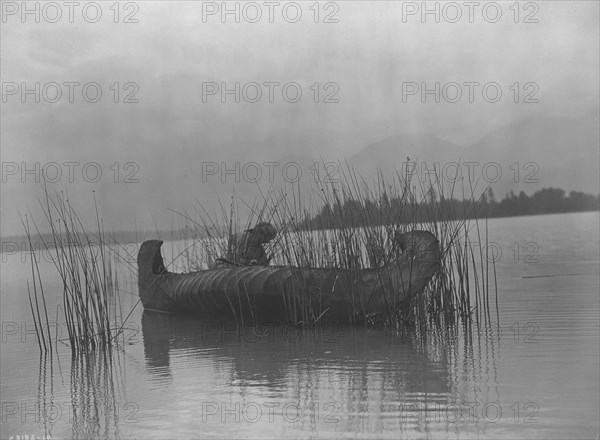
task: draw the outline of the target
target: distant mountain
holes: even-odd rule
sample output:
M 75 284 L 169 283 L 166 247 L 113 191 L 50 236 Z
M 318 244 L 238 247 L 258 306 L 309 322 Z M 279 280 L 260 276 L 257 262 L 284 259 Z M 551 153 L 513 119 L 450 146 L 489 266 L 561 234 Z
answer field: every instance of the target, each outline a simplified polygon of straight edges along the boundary
M 463 147 L 431 135 L 398 136 L 385 139 L 368 146 L 350 158 L 350 162 L 365 177 L 373 176 L 378 168 L 387 173 L 395 170 L 405 170 L 407 158 L 418 163 L 418 169 L 422 174 L 433 168 L 435 162 L 441 176 L 450 183 L 455 179 L 457 163 L 466 178 L 469 170 L 474 171 L 473 181 L 478 181 L 477 188 L 482 189 L 490 183 L 499 197 L 512 190 L 518 192 L 522 190 L 529 194 L 542 188 L 550 186 L 596 194 L 600 191 L 599 171 L 600 159 L 600 125 L 599 110 L 597 109 L 578 119 L 555 117 L 532 118 L 494 130 L 472 145 Z
M 572 119 L 561 117 L 531 118 L 516 124 L 503 127 L 493 131 L 468 148 L 468 154 L 472 157 L 476 157 L 482 160 L 499 160 L 519 162 L 534 161 L 547 167 L 560 165 L 573 160 L 598 155 L 600 128 L 599 111 L 595 110 L 578 119 Z
M 368 146 L 349 158 L 349 162 L 360 172 L 371 174 L 378 168 L 385 171 L 400 170 L 409 157 L 411 162 L 419 162 L 432 163 L 433 161 L 445 163 L 460 160 L 467 149 L 456 144 L 428 134 L 408 135 L 396 136 L 384 139 Z
M 503 194 L 511 190 L 531 193 L 545 187 L 559 187 L 568 191 L 574 190 L 597 194 L 600 190 L 599 176 L 600 154 L 599 148 L 600 130 L 599 113 L 597 109 L 578 119 L 553 117 L 528 119 L 519 123 L 497 129 L 469 147 L 466 156 L 482 162 L 496 162 L 501 165 L 503 173 L 502 179 L 494 184 L 497 194 Z

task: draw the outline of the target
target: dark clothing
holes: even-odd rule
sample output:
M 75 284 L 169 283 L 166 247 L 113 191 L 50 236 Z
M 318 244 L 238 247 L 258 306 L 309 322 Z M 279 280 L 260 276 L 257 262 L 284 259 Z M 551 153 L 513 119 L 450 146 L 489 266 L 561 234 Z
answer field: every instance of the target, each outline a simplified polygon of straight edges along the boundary
M 262 244 L 257 242 L 253 241 L 252 233 L 246 231 L 232 236 L 230 242 L 230 250 L 227 257 L 229 260 L 241 265 L 258 265 L 267 266 L 270 260 L 267 256 Z
M 270 261 L 262 245 L 268 242 L 276 236 L 277 232 L 276 228 L 269 223 L 265 222 L 260 222 L 253 228 L 232 236 L 229 243 L 227 259 L 237 264 L 244 265 L 255 265 L 268 266 Z

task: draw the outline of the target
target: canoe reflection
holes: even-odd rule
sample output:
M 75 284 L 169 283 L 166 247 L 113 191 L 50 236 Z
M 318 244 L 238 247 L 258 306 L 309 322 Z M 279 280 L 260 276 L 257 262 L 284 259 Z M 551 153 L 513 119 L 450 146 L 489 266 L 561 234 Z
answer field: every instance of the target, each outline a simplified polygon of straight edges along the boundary
M 315 331 L 300 331 L 292 327 L 265 323 L 260 326 L 250 323 L 243 326 L 228 322 L 200 320 L 196 318 L 145 311 L 142 320 L 146 365 L 149 372 L 158 382 L 175 374 L 172 363 L 183 356 L 216 365 L 215 369 L 229 372 L 228 383 L 219 385 L 226 388 L 220 392 L 241 396 L 258 388 L 261 394 L 301 402 L 336 402 L 339 424 L 336 428 L 361 433 L 367 420 L 371 430 L 427 430 L 439 411 L 450 402 L 459 402 L 468 400 L 468 387 L 457 387 L 457 374 L 469 374 L 475 378 L 478 374 L 458 369 L 474 369 L 473 363 L 460 356 L 468 356 L 469 350 L 461 350 L 458 357 L 456 338 L 451 334 L 422 343 L 412 338 L 402 338 L 390 332 L 329 326 Z M 404 411 L 409 405 L 411 409 L 410 415 Z
M 279 325 L 275 323 L 246 323 L 242 325 L 226 321 L 211 321 L 180 315 L 143 311 L 142 326 L 146 362 L 149 370 L 156 373 L 169 372 L 170 356 L 180 351 L 204 357 L 213 356 L 221 360 L 233 361 L 235 374 L 240 378 L 263 378 L 275 382 L 284 377 L 291 367 L 307 366 L 315 369 L 323 366 L 380 370 L 393 366 L 386 375 L 396 375 L 409 383 L 418 384 L 419 390 L 424 385 L 436 392 L 447 392 L 447 374 L 443 358 L 433 362 L 425 353 L 418 350 L 416 344 L 392 334 L 381 331 L 343 327 L 331 324 L 310 330 L 303 330 L 292 325 Z M 436 368 L 413 368 L 403 371 L 402 366 L 432 366 L 432 361 Z

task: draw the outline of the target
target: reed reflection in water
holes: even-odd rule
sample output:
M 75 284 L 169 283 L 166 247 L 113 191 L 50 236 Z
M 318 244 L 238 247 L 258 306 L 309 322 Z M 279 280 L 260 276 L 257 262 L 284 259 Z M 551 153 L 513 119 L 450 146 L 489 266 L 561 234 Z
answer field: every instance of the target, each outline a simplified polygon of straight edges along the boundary
M 198 381 L 185 380 L 188 386 L 177 388 L 177 402 L 164 402 L 162 424 L 167 423 L 176 433 L 181 426 L 212 436 L 298 436 L 300 430 L 320 435 L 340 434 L 361 436 L 411 437 L 438 431 L 484 431 L 486 421 L 473 407 L 473 402 L 494 403 L 500 400 L 496 387 L 477 388 L 480 383 L 495 383 L 496 334 L 491 327 L 481 328 L 481 336 L 476 336 L 468 329 L 439 326 L 437 330 L 421 335 L 397 335 L 390 331 L 327 327 L 317 330 L 299 330 L 292 327 L 249 323 L 243 326 L 233 323 L 201 321 L 191 318 L 144 311 L 142 319 L 146 368 L 156 383 L 177 387 L 179 375 L 197 375 Z M 195 408 L 182 415 L 179 408 Z
M 43 428 L 45 438 L 61 438 L 86 439 L 99 438 L 120 438 L 119 424 L 131 422 L 127 419 L 137 413 L 137 404 L 127 401 L 123 353 L 117 349 L 83 353 L 70 353 L 70 350 L 63 348 L 58 356 L 53 356 L 48 353 L 40 355 L 39 363 L 38 394 L 35 418 Z M 60 363 L 69 358 L 67 354 L 71 354 L 68 367 Z

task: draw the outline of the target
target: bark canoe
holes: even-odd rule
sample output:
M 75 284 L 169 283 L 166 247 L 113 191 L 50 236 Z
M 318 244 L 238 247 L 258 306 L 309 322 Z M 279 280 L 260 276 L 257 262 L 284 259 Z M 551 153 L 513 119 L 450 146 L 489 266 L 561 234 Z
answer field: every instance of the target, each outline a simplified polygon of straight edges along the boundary
M 144 241 L 138 254 L 138 284 L 141 301 L 145 309 L 178 313 L 189 313 L 206 318 L 244 320 L 249 321 L 266 320 L 282 322 L 309 323 L 319 321 L 350 323 L 360 320 L 366 315 L 386 313 L 395 310 L 412 297 L 423 291 L 440 266 L 439 242 L 433 234 L 425 231 L 413 231 L 396 237 L 403 250 L 399 258 L 379 268 L 357 269 L 317 268 L 286 266 L 238 266 L 226 265 L 213 269 L 181 274 L 169 272 L 164 265 L 160 249 L 163 242 L 159 240 Z

